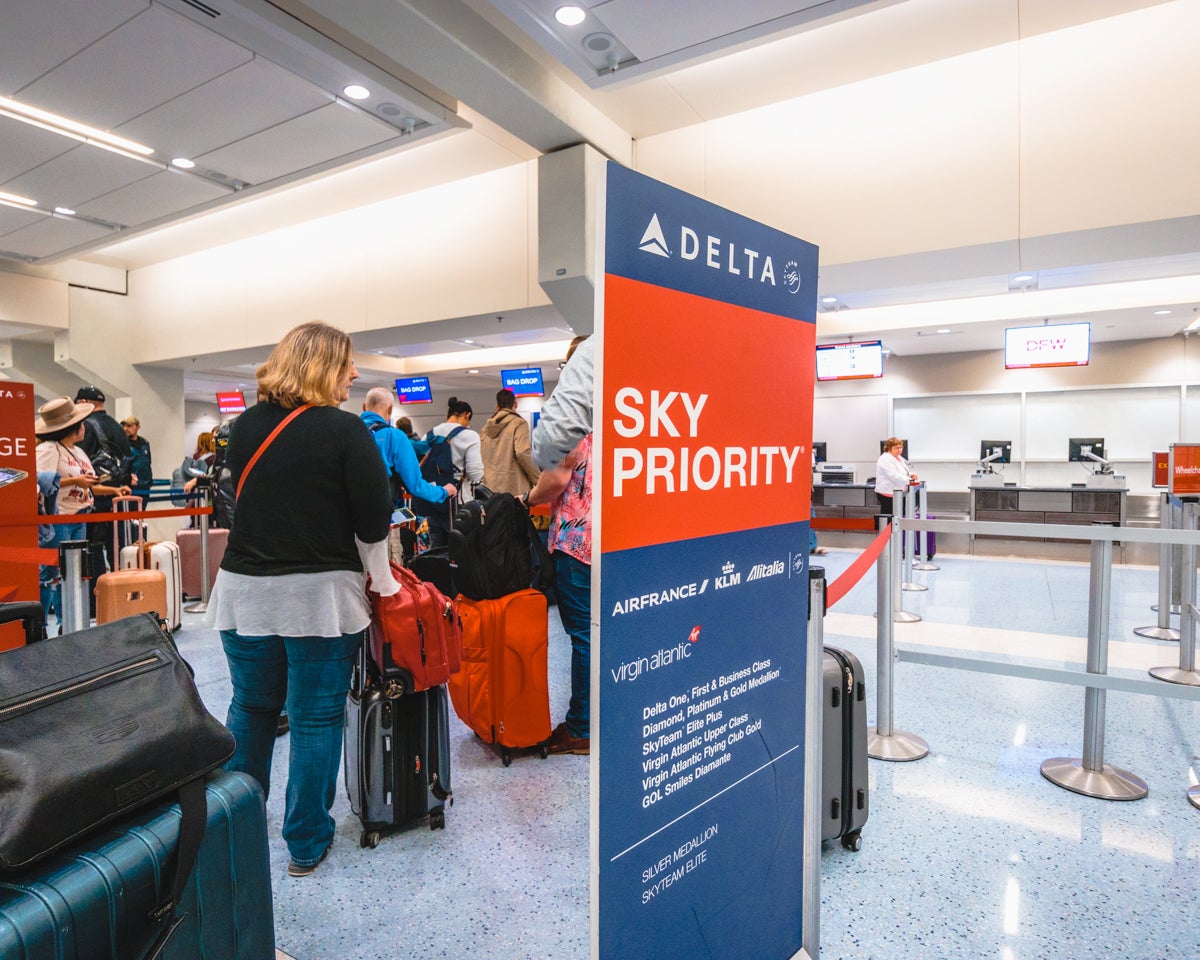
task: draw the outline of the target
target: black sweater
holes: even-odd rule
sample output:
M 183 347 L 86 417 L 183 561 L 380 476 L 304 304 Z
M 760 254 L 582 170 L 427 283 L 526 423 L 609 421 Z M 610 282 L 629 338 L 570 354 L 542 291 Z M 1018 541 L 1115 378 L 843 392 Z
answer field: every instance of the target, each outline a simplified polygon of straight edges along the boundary
M 370 544 L 386 538 L 392 514 L 387 476 L 372 436 L 357 415 L 322 405 L 302 412 L 282 430 L 253 467 L 235 507 L 234 523 L 220 568 L 239 575 L 268 576 L 336 570 L 363 570 L 353 537 Z M 290 411 L 276 405 L 259 402 L 238 417 L 231 431 L 227 458 L 235 484 L 265 438 Z

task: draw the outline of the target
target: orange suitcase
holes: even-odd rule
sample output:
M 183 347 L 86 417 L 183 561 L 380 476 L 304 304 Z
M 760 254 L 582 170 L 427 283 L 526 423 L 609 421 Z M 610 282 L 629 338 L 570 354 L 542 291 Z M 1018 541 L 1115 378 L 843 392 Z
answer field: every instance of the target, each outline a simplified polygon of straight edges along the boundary
M 450 676 L 447 684 L 457 716 L 486 742 L 498 746 L 505 766 L 511 763 L 512 749 L 541 746 L 543 758 L 547 755 L 544 743 L 551 734 L 547 661 L 548 645 L 547 602 L 544 594 L 531 588 L 496 599 L 472 600 L 460 595 L 456 600 L 462 625 L 462 665 L 459 672 Z
M 136 569 L 122 569 L 102 574 L 95 583 L 96 617 L 97 625 L 140 613 L 151 612 L 164 619 L 168 613 L 167 576 L 160 570 Z M 125 503 L 134 502 L 140 508 L 140 497 L 113 497 L 113 509 L 119 513 Z M 139 562 L 143 553 L 142 525 L 137 523 L 138 539 L 135 556 Z M 120 556 L 117 527 L 114 522 L 113 554 L 115 558 Z

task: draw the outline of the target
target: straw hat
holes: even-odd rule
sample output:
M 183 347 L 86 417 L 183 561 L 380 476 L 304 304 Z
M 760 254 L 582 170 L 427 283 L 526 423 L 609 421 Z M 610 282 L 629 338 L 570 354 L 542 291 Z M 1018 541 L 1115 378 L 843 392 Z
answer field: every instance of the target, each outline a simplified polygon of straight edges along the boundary
M 93 405 L 87 402 L 77 403 L 64 396 L 48 402 L 39 408 L 35 426 L 35 434 L 50 434 L 74 425 L 86 418 L 94 409 Z

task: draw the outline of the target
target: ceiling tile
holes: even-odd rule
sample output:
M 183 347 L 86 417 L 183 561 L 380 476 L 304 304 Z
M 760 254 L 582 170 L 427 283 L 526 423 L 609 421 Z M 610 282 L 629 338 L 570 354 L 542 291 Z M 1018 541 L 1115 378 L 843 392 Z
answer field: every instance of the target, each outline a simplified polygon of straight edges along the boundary
M 195 159 L 206 167 L 254 184 L 264 183 L 400 136 L 398 131 L 354 108 L 334 103 Z
M 150 0 L 90 0 L 86 4 L 67 0 L 37 0 L 33 2 L 17 2 L 0 3 L 0 35 L 3 39 L 4 56 L 0 60 L 0 94 L 20 99 L 19 92 L 27 85 L 46 73 L 77 52 L 148 8 Z
M 0 249 L 7 249 L 3 236 L 17 230 L 35 223 L 45 218 L 44 214 L 24 210 L 4 204 L 0 204 Z
M 109 221 L 136 226 L 231 194 L 228 190 L 195 177 L 172 170 L 166 170 L 77 207 L 78 212 Z
M 251 52 L 164 8 L 154 5 L 24 89 L 21 100 L 107 130 L 165 102 L 250 59 Z
M 0 143 L 3 147 L 0 151 L 0 185 L 41 164 L 74 148 L 78 142 L 6 117 L 0 117 Z
M 35 223 L 8 234 L 0 239 L 0 246 L 9 251 L 33 258 L 43 258 L 55 255 L 62 251 L 111 235 L 111 231 L 87 222 L 70 218 L 43 216 Z
M 158 168 L 103 149 L 81 144 L 63 154 L 8 182 L 6 188 L 38 200 L 45 207 L 64 206 L 76 208 L 88 200 L 154 174 Z
M 114 132 L 139 142 L 154 146 L 170 158 L 180 156 L 193 158 L 330 103 L 333 97 L 260 56 L 118 127 Z

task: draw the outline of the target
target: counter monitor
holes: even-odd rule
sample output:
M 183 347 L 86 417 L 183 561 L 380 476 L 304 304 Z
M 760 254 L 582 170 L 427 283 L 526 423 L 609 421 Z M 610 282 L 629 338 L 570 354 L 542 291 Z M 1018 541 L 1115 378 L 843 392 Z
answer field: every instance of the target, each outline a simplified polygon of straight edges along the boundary
M 983 440 L 981 444 L 979 460 L 981 464 L 1009 464 L 1011 460 L 1012 441 L 994 441 Z
M 815 464 L 820 464 L 827 461 L 827 442 L 818 442 L 814 441 L 812 444 L 812 451 Z
M 429 377 L 405 377 L 396 379 L 395 384 L 399 404 L 432 403 L 432 397 Z

